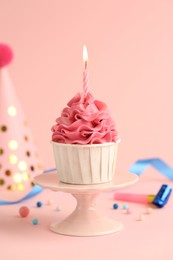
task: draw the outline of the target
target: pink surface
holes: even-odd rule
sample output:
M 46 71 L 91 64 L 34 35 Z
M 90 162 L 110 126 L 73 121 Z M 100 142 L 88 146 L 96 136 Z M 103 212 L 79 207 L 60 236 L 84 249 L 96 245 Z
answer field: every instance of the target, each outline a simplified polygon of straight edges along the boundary
M 0 207 L 0 229 L 1 259 L 9 260 L 13 257 L 15 259 L 23 259 L 23 253 L 26 260 L 37 259 L 47 260 L 49 258 L 52 260 L 62 259 L 60 260 L 74 259 L 81 260 L 81 258 L 85 260 L 91 260 L 100 259 L 105 260 L 105 258 L 112 260 L 117 259 L 139 260 L 158 259 L 172 259 L 173 253 L 172 241 L 173 239 L 172 225 L 173 213 L 173 197 L 171 196 L 166 206 L 161 209 L 153 209 L 151 215 L 145 214 L 145 221 L 137 221 L 140 214 L 145 213 L 147 206 L 143 204 L 126 203 L 132 210 L 132 214 L 127 214 L 121 209 L 125 202 L 118 202 L 119 206 L 119 210 L 113 210 L 112 206 L 115 202 L 113 199 L 114 192 L 107 192 L 99 195 L 96 202 L 98 209 L 103 211 L 107 216 L 123 223 L 124 227 L 120 232 L 108 235 L 96 237 L 72 237 L 55 234 L 49 230 L 50 224 L 55 221 L 61 221 L 73 211 L 76 205 L 76 201 L 69 193 L 57 192 L 46 190 L 43 193 L 32 199 L 18 205 Z M 139 182 L 121 191 L 134 192 L 150 193 L 158 191 L 162 183 L 169 183 L 173 188 L 173 184 L 167 181 L 154 170 L 149 169 L 141 177 Z M 18 211 L 22 205 L 27 205 L 30 209 L 30 215 L 26 218 L 19 218 Z M 33 218 L 38 218 L 39 223 L 36 227 L 31 224 Z M 37 201 L 42 201 L 43 205 L 40 209 L 35 206 Z M 49 199 L 54 200 L 52 205 L 45 205 Z M 57 207 L 61 208 L 61 211 L 55 211 Z

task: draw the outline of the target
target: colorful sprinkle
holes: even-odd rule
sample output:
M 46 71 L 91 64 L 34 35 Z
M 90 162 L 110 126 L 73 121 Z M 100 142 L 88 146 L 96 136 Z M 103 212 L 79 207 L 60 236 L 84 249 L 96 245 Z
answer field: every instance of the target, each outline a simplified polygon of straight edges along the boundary
M 116 203 L 114 204 L 113 205 L 113 209 L 118 209 L 119 205 Z
M 36 203 L 37 207 L 42 207 L 42 202 L 39 201 Z
M 61 211 L 61 209 L 62 208 L 58 207 L 57 206 L 56 211 Z
M 145 213 L 147 214 L 151 214 L 152 212 L 152 208 L 149 207 L 147 208 Z
M 25 217 L 27 217 L 29 215 L 30 211 L 28 207 L 24 206 L 23 206 L 21 207 L 20 207 L 19 211 L 19 215 L 24 218 Z
M 47 203 L 48 205 L 52 205 L 53 204 L 53 200 L 51 199 L 49 199 Z
M 144 221 L 145 220 L 145 216 L 142 214 L 140 214 L 138 220 L 140 221 Z
M 129 208 L 127 204 L 124 204 L 123 206 L 123 210 L 127 210 Z
M 34 218 L 32 221 L 33 225 L 37 225 L 38 223 L 38 219 Z

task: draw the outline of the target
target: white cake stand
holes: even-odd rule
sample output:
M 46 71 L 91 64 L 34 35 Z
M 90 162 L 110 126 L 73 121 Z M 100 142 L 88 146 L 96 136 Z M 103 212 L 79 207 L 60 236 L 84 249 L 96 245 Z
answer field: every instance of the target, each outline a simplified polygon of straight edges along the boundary
M 119 231 L 123 227 L 122 223 L 109 218 L 100 213 L 96 207 L 95 203 L 95 199 L 98 194 L 102 192 L 114 190 L 128 186 L 133 184 L 138 181 L 138 176 L 134 174 L 130 173 L 122 174 L 116 174 L 114 180 L 111 182 L 102 184 L 86 185 L 75 185 L 63 183 L 59 180 L 58 173 L 56 172 L 50 172 L 52 173 L 42 174 L 34 178 L 34 182 L 38 185 L 44 188 L 48 188 L 54 191 L 60 191 L 70 193 L 75 197 L 77 201 L 77 205 L 75 209 L 64 221 L 51 224 L 50 229 L 54 232 L 65 235 L 74 236 L 94 236 L 103 235 Z

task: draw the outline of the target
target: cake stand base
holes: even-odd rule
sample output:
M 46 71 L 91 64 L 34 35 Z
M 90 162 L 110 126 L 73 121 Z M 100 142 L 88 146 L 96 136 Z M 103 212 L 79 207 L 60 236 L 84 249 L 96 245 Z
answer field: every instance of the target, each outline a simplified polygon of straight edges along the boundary
M 98 193 L 99 192 L 92 194 L 87 193 L 83 194 L 72 194 L 76 199 L 77 200 L 77 204 L 76 208 L 65 220 L 60 223 L 55 223 L 50 226 L 50 229 L 54 232 L 65 235 L 76 236 L 95 236 L 107 234 L 115 232 L 120 230 L 123 226 L 120 222 L 114 220 L 107 217 L 100 213 L 96 207 L 95 203 L 95 199 Z
M 118 231 L 122 229 L 123 227 L 122 223 L 106 218 L 103 219 L 98 221 L 97 220 L 96 226 L 93 226 L 93 224 L 89 223 L 83 225 L 82 228 L 79 229 L 79 225 L 76 223 L 75 222 L 71 223 L 71 221 L 68 221 L 68 219 L 60 223 L 55 223 L 51 224 L 50 229 L 50 230 L 54 232 L 62 235 L 73 236 L 81 236 L 79 237 L 86 236 L 96 236 L 110 234 Z
M 43 174 L 35 177 L 34 180 L 35 183 L 45 188 L 48 188 L 54 191 L 61 191 L 71 193 L 77 201 L 77 205 L 75 209 L 66 219 L 61 222 L 56 222 L 51 224 L 50 228 L 53 232 L 64 235 L 75 236 L 96 236 L 108 234 L 121 230 L 123 227 L 122 223 L 110 218 L 106 216 L 97 209 L 95 202 L 97 195 L 102 192 L 114 190 L 130 185 L 138 181 L 138 176 L 134 174 L 129 173 L 121 175 L 121 174 L 117 175 L 112 182 L 99 184 L 85 185 L 78 185 L 63 183 L 60 181 L 57 172 L 50 172 L 52 173 Z

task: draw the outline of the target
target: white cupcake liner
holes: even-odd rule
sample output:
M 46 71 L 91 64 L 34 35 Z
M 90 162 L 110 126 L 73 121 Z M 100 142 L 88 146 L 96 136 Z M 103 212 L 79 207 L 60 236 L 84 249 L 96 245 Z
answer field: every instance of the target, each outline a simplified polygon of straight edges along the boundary
M 53 146 L 54 155 L 56 167 L 59 175 L 60 181 L 71 184 L 93 184 L 109 182 L 112 180 L 115 173 L 116 162 L 117 156 L 118 143 L 110 142 L 111 143 L 85 145 L 71 144 L 64 144 L 53 142 L 51 142 Z

